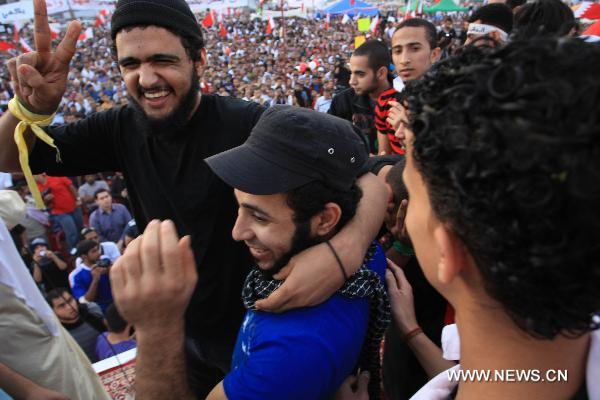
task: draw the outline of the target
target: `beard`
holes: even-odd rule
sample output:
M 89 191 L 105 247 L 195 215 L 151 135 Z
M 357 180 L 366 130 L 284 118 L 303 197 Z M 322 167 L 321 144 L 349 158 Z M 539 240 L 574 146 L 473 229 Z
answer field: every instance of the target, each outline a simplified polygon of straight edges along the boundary
M 139 102 L 132 96 L 128 93 L 127 97 L 134 111 L 135 117 L 142 127 L 144 132 L 151 136 L 173 136 L 184 128 L 189 120 L 199 92 L 199 77 L 196 71 L 193 69 L 190 78 L 191 84 L 189 90 L 171 113 L 164 117 L 158 118 L 148 116 Z M 138 95 L 142 98 L 143 92 L 151 89 L 143 90 L 138 89 Z
M 322 239 L 318 237 L 310 237 L 310 221 L 303 222 L 295 222 L 296 229 L 292 240 L 291 249 L 275 261 L 273 267 L 267 270 L 261 269 L 261 272 L 266 279 L 271 279 L 287 265 L 292 257 L 306 249 L 322 242 Z

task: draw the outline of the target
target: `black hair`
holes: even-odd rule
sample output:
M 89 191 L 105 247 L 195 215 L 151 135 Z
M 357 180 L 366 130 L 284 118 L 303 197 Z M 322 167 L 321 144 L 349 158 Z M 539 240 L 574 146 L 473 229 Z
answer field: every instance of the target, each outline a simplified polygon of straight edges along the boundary
M 368 40 L 360 46 L 353 52 L 353 56 L 366 56 L 368 60 L 368 67 L 376 73 L 382 66 L 389 70 L 390 65 L 392 61 L 391 58 L 391 54 L 386 44 L 378 40 Z
M 123 318 L 119 313 L 114 303 L 109 305 L 105 312 L 104 316 L 109 330 L 110 332 L 119 333 L 123 332 L 126 328 L 128 323 Z
M 491 25 L 495 27 L 499 28 L 508 34 L 513 30 L 513 14 L 511 10 L 507 5 L 499 3 L 493 3 L 484 6 L 478 9 L 469 17 L 468 22 L 472 23 L 478 20 L 483 24 Z
M 79 256 L 87 256 L 87 255 L 94 247 L 98 247 L 98 243 L 94 241 L 90 240 L 83 240 L 78 243 L 76 247 L 78 257 Z
M 526 2 L 526 0 L 506 0 L 506 3 L 505 3 L 513 12 L 516 7 L 524 5 Z
M 515 15 L 514 20 L 516 37 L 524 39 L 539 35 L 554 36 L 566 36 L 576 25 L 574 14 L 572 10 L 560 0 L 538 0 L 525 4 Z
M 333 189 L 319 181 L 313 181 L 287 193 L 287 204 L 294 212 L 294 222 L 297 224 L 307 223 L 311 218 L 324 209 L 324 205 L 331 202 L 337 204 L 341 210 L 341 216 L 336 228 L 336 232 L 344 227 L 346 223 L 354 217 L 359 201 L 362 196 L 362 190 L 355 184 L 346 192 Z
M 98 195 L 99 194 L 105 192 L 109 193 L 110 195 L 110 191 L 104 188 L 99 188 L 101 189 L 97 189 L 94 193 L 94 198 L 97 199 Z
M 426 39 L 429 45 L 431 50 L 439 47 L 437 40 L 437 32 L 435 27 L 430 21 L 420 18 L 410 18 L 412 19 L 405 20 L 398 25 L 394 33 L 395 34 L 403 28 L 406 27 L 411 27 L 416 28 L 420 27 L 424 28 L 425 32 Z
M 390 185 L 393 195 L 393 201 L 396 206 L 399 206 L 402 200 L 408 199 L 408 193 L 402 177 L 406 162 L 404 157 L 402 158 L 389 170 L 387 174 L 385 179 L 386 183 Z
M 551 339 L 558 335 L 579 335 L 599 327 L 600 323 L 592 321 L 591 315 L 600 310 L 600 214 L 598 210 L 600 198 L 600 48 L 576 39 L 535 38 L 513 42 L 493 52 L 471 47 L 435 66 L 419 80 L 407 84 L 409 119 L 414 136 L 411 153 L 416 167 L 425 182 L 434 215 L 460 238 L 472 256 L 482 276 L 487 293 L 500 303 L 520 328 L 536 337 Z
M 181 30 L 177 30 L 161 26 L 161 28 L 165 29 L 180 38 L 181 43 L 191 61 L 193 62 L 197 62 L 201 60 L 200 52 L 204 47 L 203 37 L 197 37 L 187 34 Z M 123 28 L 121 31 L 129 32 L 137 28 L 144 29 L 150 26 L 156 26 L 154 25 L 133 25 Z M 118 61 L 118 52 L 116 46 L 116 39 L 112 41 L 111 50 L 114 59 Z
M 64 295 L 65 293 L 70 294 L 69 290 L 63 287 L 58 287 L 50 290 L 46 293 L 45 298 L 47 302 L 50 306 L 52 309 L 53 305 L 53 300 L 58 299 L 64 299 Z

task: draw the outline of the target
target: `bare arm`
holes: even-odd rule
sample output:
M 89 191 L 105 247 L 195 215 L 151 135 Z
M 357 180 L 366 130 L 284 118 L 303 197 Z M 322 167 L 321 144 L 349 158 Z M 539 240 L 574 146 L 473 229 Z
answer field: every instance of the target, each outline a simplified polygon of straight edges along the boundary
M 85 300 L 90 301 L 95 301 L 97 296 L 97 291 L 100 278 L 102 272 L 100 268 L 96 266 L 92 267 L 92 281 L 89 288 L 84 296 Z
M 381 155 L 386 155 L 391 153 L 391 147 L 389 141 L 389 139 L 385 133 L 382 133 L 378 131 L 377 133 L 378 145 L 378 154 Z
M 441 349 L 427 337 L 424 333 L 420 333 L 409 340 L 407 344 L 411 349 L 430 379 L 442 372 L 453 367 L 457 364 L 443 358 L 443 354 Z
M 402 335 L 404 336 L 418 327 L 414 307 L 414 302 L 411 285 L 406 278 L 402 269 L 388 259 L 388 269 L 386 272 L 386 279 L 388 287 L 388 292 L 392 308 L 393 319 Z M 430 379 L 443 371 L 457 365 L 451 361 L 445 360 L 442 356 L 442 350 L 434 343 L 422 332 L 409 339 L 407 343 L 415 355 Z
M 38 262 L 34 262 L 33 269 L 33 277 L 35 282 L 39 284 L 40 283 L 42 282 L 42 276 L 41 269 L 37 263 Z
M 53 53 L 51 46 L 51 37 L 45 1 L 41 0 L 34 0 L 34 39 L 37 51 L 21 55 L 8 61 L 7 66 L 11 76 L 11 84 L 18 99 L 25 108 L 34 113 L 45 115 L 51 115 L 57 108 L 65 91 L 70 62 L 76 49 L 76 44 L 81 28 L 80 24 L 77 20 L 70 23 L 64 38 Z M 0 119 L 0 171 L 20 171 L 17 149 L 13 137 L 18 120 L 8 111 Z M 35 142 L 34 135 L 27 131 L 26 139 L 30 152 Z
M 50 257 L 55 264 L 60 270 L 66 270 L 68 265 L 67 264 L 67 263 L 58 257 L 54 252 L 50 251 L 48 253 L 49 259 Z
M 324 301 L 343 285 L 344 279 L 337 262 L 326 244 L 320 244 L 304 251 L 291 259 L 289 264 L 275 277 L 279 279 L 286 278 L 284 284 L 266 299 L 257 301 L 256 307 L 265 311 L 281 312 L 294 308 L 316 305 Z M 357 271 L 362 264 L 368 248 L 378 232 L 382 224 L 386 208 L 387 198 L 387 191 L 384 184 L 375 176 L 369 173 L 361 177 L 356 184 L 362 189 L 363 195 L 353 219 L 336 235 L 330 241 L 340 258 L 348 276 Z
M 12 397 L 16 399 L 54 400 L 68 400 L 68 397 L 57 392 L 43 388 L 25 377 L 16 372 L 4 364 L 0 363 L 0 387 Z
M 171 221 L 160 222 L 152 221 L 148 225 L 143 235 L 130 243 L 124 255 L 120 257 L 111 269 L 110 278 L 116 305 L 123 317 L 135 326 L 138 343 L 136 367 L 136 398 L 143 400 L 148 399 L 195 399 L 187 383 L 184 347 L 184 314 L 197 281 L 197 273 L 189 236 L 179 240 L 174 225 Z

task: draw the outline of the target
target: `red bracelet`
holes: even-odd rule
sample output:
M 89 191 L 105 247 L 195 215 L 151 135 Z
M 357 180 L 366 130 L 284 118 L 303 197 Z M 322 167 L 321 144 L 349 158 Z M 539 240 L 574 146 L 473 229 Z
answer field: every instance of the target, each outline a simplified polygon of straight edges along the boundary
M 409 342 L 411 339 L 420 334 L 424 332 L 423 331 L 421 327 L 418 327 L 414 329 L 405 334 L 403 339 L 405 343 L 406 342 Z

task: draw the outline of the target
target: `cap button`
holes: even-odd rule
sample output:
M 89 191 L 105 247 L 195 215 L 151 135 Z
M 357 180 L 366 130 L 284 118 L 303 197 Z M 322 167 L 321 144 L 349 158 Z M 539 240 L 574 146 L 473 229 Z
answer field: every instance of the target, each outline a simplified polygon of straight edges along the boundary
M 328 151 L 329 154 L 332 155 L 333 155 L 335 151 L 334 148 L 329 148 Z

